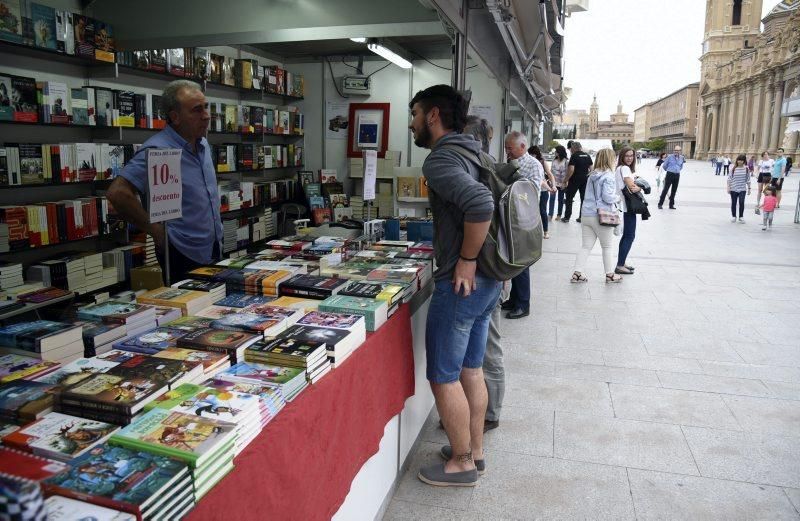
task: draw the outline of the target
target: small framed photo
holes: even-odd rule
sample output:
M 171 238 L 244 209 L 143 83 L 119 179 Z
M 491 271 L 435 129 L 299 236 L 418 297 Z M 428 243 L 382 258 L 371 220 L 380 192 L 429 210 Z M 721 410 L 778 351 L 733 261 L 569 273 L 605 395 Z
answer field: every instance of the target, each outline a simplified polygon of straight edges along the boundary
M 349 119 L 351 123 L 348 127 L 348 157 L 362 157 L 363 150 L 367 149 L 376 150 L 379 158 L 384 158 L 388 145 L 389 119 L 390 103 L 352 103 L 349 107 Z

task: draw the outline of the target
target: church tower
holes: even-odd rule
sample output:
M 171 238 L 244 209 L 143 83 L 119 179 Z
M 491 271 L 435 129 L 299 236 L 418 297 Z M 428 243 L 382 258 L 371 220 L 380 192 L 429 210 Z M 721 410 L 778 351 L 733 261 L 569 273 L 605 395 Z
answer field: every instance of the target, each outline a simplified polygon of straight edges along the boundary
M 706 0 L 706 11 L 704 33 L 704 38 L 702 43 L 701 68 L 701 85 L 705 82 L 713 82 L 717 77 L 717 66 L 729 62 L 734 51 L 753 46 L 760 32 L 760 20 L 763 0 Z
M 590 107 L 589 122 L 589 133 L 595 133 L 598 131 L 599 109 L 596 99 L 596 95 L 594 95 L 593 101 Z

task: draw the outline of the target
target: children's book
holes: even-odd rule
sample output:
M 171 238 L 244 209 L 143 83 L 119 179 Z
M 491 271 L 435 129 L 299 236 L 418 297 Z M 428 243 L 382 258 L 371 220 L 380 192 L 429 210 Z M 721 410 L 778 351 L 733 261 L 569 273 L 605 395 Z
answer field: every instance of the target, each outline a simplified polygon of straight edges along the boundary
M 39 455 L 63 461 L 68 461 L 81 455 L 95 446 L 105 441 L 119 427 L 108 423 L 95 421 L 55 412 L 51 412 L 40 419 L 1 439 L 4 445 L 32 452 Z

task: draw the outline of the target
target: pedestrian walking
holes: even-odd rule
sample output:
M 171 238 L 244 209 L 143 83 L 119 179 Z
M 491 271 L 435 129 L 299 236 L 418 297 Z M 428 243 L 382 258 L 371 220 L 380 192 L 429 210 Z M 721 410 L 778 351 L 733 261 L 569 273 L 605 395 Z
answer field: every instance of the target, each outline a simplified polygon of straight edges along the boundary
M 662 166 L 666 173 L 664 185 L 659 201 L 658 208 L 661 210 L 668 191 L 670 191 L 669 202 L 669 208 L 675 210 L 675 197 L 679 182 L 681 171 L 685 163 L 686 159 L 681 153 L 681 147 L 677 144 L 673 150 L 673 154 L 666 157 Z
M 723 164 L 723 157 L 724 156 L 720 155 L 715 158 L 716 163 L 716 170 L 715 175 L 721 175 L 722 168 Z
M 539 188 L 540 192 L 539 206 L 540 210 L 540 214 L 543 226 L 543 239 L 549 239 L 547 208 L 549 198 L 555 196 L 555 180 L 549 166 L 543 157 L 540 148 L 534 144 L 528 149 L 528 153 L 540 162 L 544 170 L 545 176 L 541 183 Z
M 734 167 L 731 169 L 727 179 L 727 191 L 730 195 L 731 203 L 731 223 L 737 222 L 737 203 L 738 205 L 738 221 L 741 225 L 745 223 L 743 216 L 746 195 L 750 195 L 750 185 L 751 175 L 746 163 L 746 155 L 742 154 L 737 157 Z
M 593 162 L 589 154 L 582 151 L 581 143 L 577 142 L 573 142 L 572 151 L 568 166 L 567 175 L 564 182 L 566 186 L 565 197 L 565 213 L 562 222 L 569 222 L 572 214 L 572 206 L 575 195 L 579 193 L 581 200 L 581 209 L 583 204 L 589 171 L 592 166 Z M 580 210 L 577 222 L 581 222 Z
M 767 228 L 771 229 L 773 221 L 773 217 L 774 211 L 777 206 L 777 199 L 772 188 L 768 186 L 764 189 L 764 200 L 760 207 L 763 211 L 762 217 L 763 217 L 762 231 L 768 230 Z
M 729 173 L 729 169 L 731 162 L 730 158 L 726 155 L 723 156 L 723 175 L 728 175 Z
M 774 161 L 769 156 L 768 152 L 764 151 L 762 154 L 761 159 L 758 163 L 758 169 L 759 173 L 757 179 L 758 189 L 757 196 L 757 200 L 755 212 L 758 216 L 760 212 L 760 204 L 762 195 L 766 186 L 770 183 L 772 178 L 771 174 Z
M 616 213 L 619 198 L 614 171 L 615 161 L 614 151 L 609 148 L 599 150 L 593 170 L 587 179 L 586 191 L 582 206 L 582 218 L 581 227 L 582 235 L 581 248 L 576 257 L 571 282 L 576 283 L 589 281 L 584 272 L 586 262 L 595 243 L 599 240 L 601 247 L 606 283 L 618 283 L 622 281 L 622 276 L 614 273 L 613 244 L 614 226 L 609 226 L 606 217 Z M 600 214 L 604 215 L 602 224 Z
M 635 238 L 637 219 L 637 214 L 628 208 L 622 192 L 626 188 L 632 193 L 640 192 L 641 188 L 635 184 L 634 174 L 636 166 L 633 161 L 634 150 L 629 147 L 623 147 L 620 151 L 615 172 L 615 178 L 621 209 L 623 213 L 623 230 L 621 239 L 619 244 L 617 265 L 615 269 L 616 274 L 633 275 L 634 267 L 627 264 L 627 257 L 632 247 Z
M 755 176 L 755 171 L 757 167 L 757 159 L 755 155 L 751 155 L 751 156 L 747 163 L 747 167 L 751 175 L 751 178 L 754 174 Z
M 549 216 L 551 220 L 560 220 L 562 215 L 564 203 L 565 191 L 565 181 L 568 163 L 567 152 L 564 146 L 558 145 L 555 149 L 555 157 L 551 164 L 551 171 L 555 180 L 557 193 L 554 198 L 551 194 L 549 201 Z M 556 199 L 558 203 L 554 218 L 554 212 Z
M 777 200 L 777 208 L 780 208 L 782 187 L 785 174 L 786 163 L 787 163 L 783 148 L 778 148 L 778 155 L 773 164 L 771 176 L 771 185 L 775 193 Z
M 791 169 L 793 165 L 793 160 L 791 156 L 787 156 L 786 161 L 786 165 L 784 177 L 788 177 L 790 173 Z
M 659 158 L 656 163 L 655 168 L 657 172 L 657 190 L 660 190 L 662 178 L 662 166 L 667 155 L 664 151 L 659 156 Z M 721 169 L 721 163 L 719 167 Z

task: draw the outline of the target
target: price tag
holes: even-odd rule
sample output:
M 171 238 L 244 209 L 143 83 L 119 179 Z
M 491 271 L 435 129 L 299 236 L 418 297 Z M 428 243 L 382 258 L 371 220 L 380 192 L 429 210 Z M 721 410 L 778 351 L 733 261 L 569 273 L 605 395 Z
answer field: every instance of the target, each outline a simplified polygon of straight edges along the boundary
M 377 172 L 377 151 L 373 150 L 366 150 L 364 153 L 364 164 L 365 166 L 363 182 L 363 200 L 367 201 L 375 199 L 376 193 L 375 195 Z
M 147 162 L 149 197 L 148 201 L 149 215 L 151 223 L 161 222 L 182 217 L 182 192 L 181 165 L 182 149 L 149 149 Z

